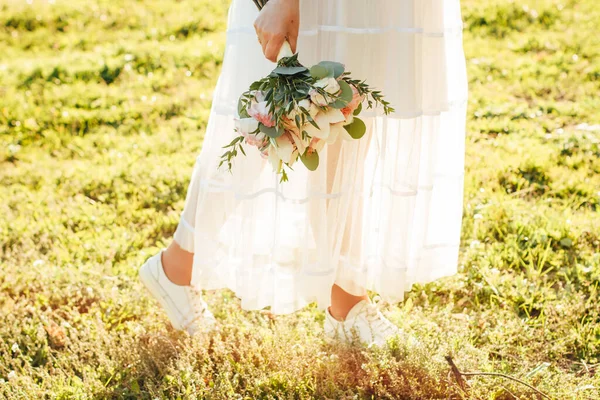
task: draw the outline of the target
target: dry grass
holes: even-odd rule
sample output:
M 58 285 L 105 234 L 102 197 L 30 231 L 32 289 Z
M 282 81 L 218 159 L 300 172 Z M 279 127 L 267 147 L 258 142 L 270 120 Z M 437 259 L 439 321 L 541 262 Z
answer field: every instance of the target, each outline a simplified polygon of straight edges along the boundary
M 147 297 L 136 277 L 136 267 L 170 239 L 176 225 L 208 115 L 209 99 L 221 64 L 227 1 L 121 1 L 25 2 L 10 0 L 0 4 L 0 313 L 0 397 L 15 399 L 157 398 L 366 399 L 540 399 L 524 385 L 493 377 L 468 377 L 468 394 L 459 388 L 444 357 L 450 354 L 461 370 L 506 373 L 535 386 L 556 399 L 600 399 L 600 307 L 597 300 L 600 277 L 600 96 L 600 44 L 595 36 L 600 16 L 594 0 L 463 1 L 470 90 L 464 218 L 460 274 L 411 291 L 406 302 L 384 310 L 393 321 L 421 339 L 422 347 L 410 348 L 397 340 L 384 350 L 325 345 L 320 336 L 324 316 L 312 306 L 286 317 L 243 311 L 230 291 L 207 292 L 207 301 L 225 326 L 223 334 L 193 339 L 171 329 L 157 305 Z

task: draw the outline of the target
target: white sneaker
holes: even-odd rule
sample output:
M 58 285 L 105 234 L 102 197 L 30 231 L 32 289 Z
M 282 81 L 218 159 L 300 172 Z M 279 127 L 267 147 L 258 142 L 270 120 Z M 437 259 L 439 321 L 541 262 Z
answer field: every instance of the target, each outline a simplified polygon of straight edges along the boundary
M 149 258 L 139 269 L 139 277 L 142 282 L 164 309 L 173 327 L 178 330 L 185 330 L 191 335 L 201 332 L 207 332 L 216 329 L 216 320 L 203 299 L 201 291 L 191 286 L 186 286 L 178 285 L 170 281 L 164 272 L 161 259 L 164 248 L 159 253 Z
M 363 343 L 369 346 L 376 345 L 380 346 L 384 345 L 389 337 L 403 333 L 401 329 L 388 320 L 377 308 L 376 304 L 370 303 L 366 300 L 360 300 L 348 313 L 345 319 L 342 321 L 335 319 L 327 308 L 324 326 L 325 336 L 328 341 L 334 341 L 336 340 L 351 344 L 356 337 Z

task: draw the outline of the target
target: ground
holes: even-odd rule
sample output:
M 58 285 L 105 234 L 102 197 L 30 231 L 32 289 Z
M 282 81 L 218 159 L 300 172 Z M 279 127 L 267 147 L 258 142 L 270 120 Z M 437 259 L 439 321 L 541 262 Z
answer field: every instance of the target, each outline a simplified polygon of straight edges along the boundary
M 600 306 L 597 299 L 600 276 L 600 46 L 597 35 L 600 13 L 595 0 L 463 0 L 462 5 L 470 93 L 468 120 L 464 214 L 459 274 L 412 290 L 404 303 L 382 309 L 391 320 L 421 339 L 423 346 L 413 349 L 396 340 L 383 350 L 326 346 L 320 339 L 323 314 L 313 306 L 286 317 L 240 310 L 238 299 L 229 291 L 207 293 L 206 298 L 225 328 L 222 336 L 193 338 L 169 328 L 166 318 L 136 279 L 137 266 L 171 239 L 182 207 L 193 164 L 200 149 L 213 90 L 222 60 L 227 1 L 7 0 L 0 3 L 0 246 L 0 398 L 283 398 L 520 399 L 543 398 L 525 385 L 495 376 L 467 376 L 468 387 L 461 389 L 445 358 L 450 355 L 460 370 L 502 373 L 516 377 L 557 399 L 600 399 Z

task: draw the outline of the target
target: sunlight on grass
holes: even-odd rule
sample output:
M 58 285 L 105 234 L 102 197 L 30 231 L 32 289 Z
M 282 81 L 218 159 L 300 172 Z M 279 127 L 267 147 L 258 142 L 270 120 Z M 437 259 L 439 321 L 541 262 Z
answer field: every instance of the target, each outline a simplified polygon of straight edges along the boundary
M 193 165 L 200 148 L 223 51 L 228 1 L 23 1 L 9 0 L 0 4 L 0 202 L 0 304 L 4 323 L 0 327 L 0 398 L 283 398 L 520 399 L 537 398 L 529 388 L 500 378 L 469 377 L 469 395 L 460 390 L 444 357 L 450 354 L 461 371 L 499 372 L 519 378 L 557 399 L 599 399 L 600 307 L 597 300 L 600 268 L 600 45 L 597 39 L 600 11 L 594 0 L 463 1 L 464 35 L 470 85 L 461 274 L 412 290 L 405 303 L 383 310 L 395 323 L 419 337 L 423 345 L 414 349 L 396 340 L 381 350 L 325 345 L 321 337 L 323 314 L 311 306 L 287 317 L 241 310 L 238 299 L 229 291 L 208 292 L 206 298 L 225 330 L 214 337 L 191 338 L 173 330 L 136 278 L 137 266 L 171 238 L 182 208 Z

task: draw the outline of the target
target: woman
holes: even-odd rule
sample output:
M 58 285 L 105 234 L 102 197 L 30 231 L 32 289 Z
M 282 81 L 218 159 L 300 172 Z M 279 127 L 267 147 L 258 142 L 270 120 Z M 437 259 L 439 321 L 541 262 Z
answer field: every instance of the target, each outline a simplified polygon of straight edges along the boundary
M 325 334 L 328 339 L 351 340 L 355 328 L 361 342 L 380 344 L 399 331 L 373 304 L 366 292 L 371 289 L 389 303 L 399 302 L 414 283 L 425 283 L 456 272 L 462 213 L 464 145 L 467 84 L 462 42 L 459 0 L 271 0 L 259 14 L 251 0 L 233 0 L 228 17 L 227 43 L 222 70 L 216 88 L 204 143 L 195 165 L 184 208 L 172 243 L 148 260 L 140 269 L 140 278 L 165 309 L 174 327 L 193 333 L 214 329 L 218 325 L 201 296 L 201 289 L 230 288 L 241 300 L 242 309 L 255 310 L 269 306 L 274 314 L 292 313 L 313 301 L 326 312 Z M 223 146 L 233 139 L 238 96 L 254 81 L 270 73 L 282 43 L 287 39 L 303 64 L 310 66 L 322 60 L 341 61 L 352 74 L 381 90 L 396 111 L 386 117 L 381 110 L 364 110 L 361 117 L 367 125 L 367 133 L 361 140 L 336 142 L 320 154 L 321 164 L 315 173 L 299 167 L 289 174 L 289 183 L 280 184 L 275 173 L 256 151 L 237 159 L 232 174 L 217 168 Z

